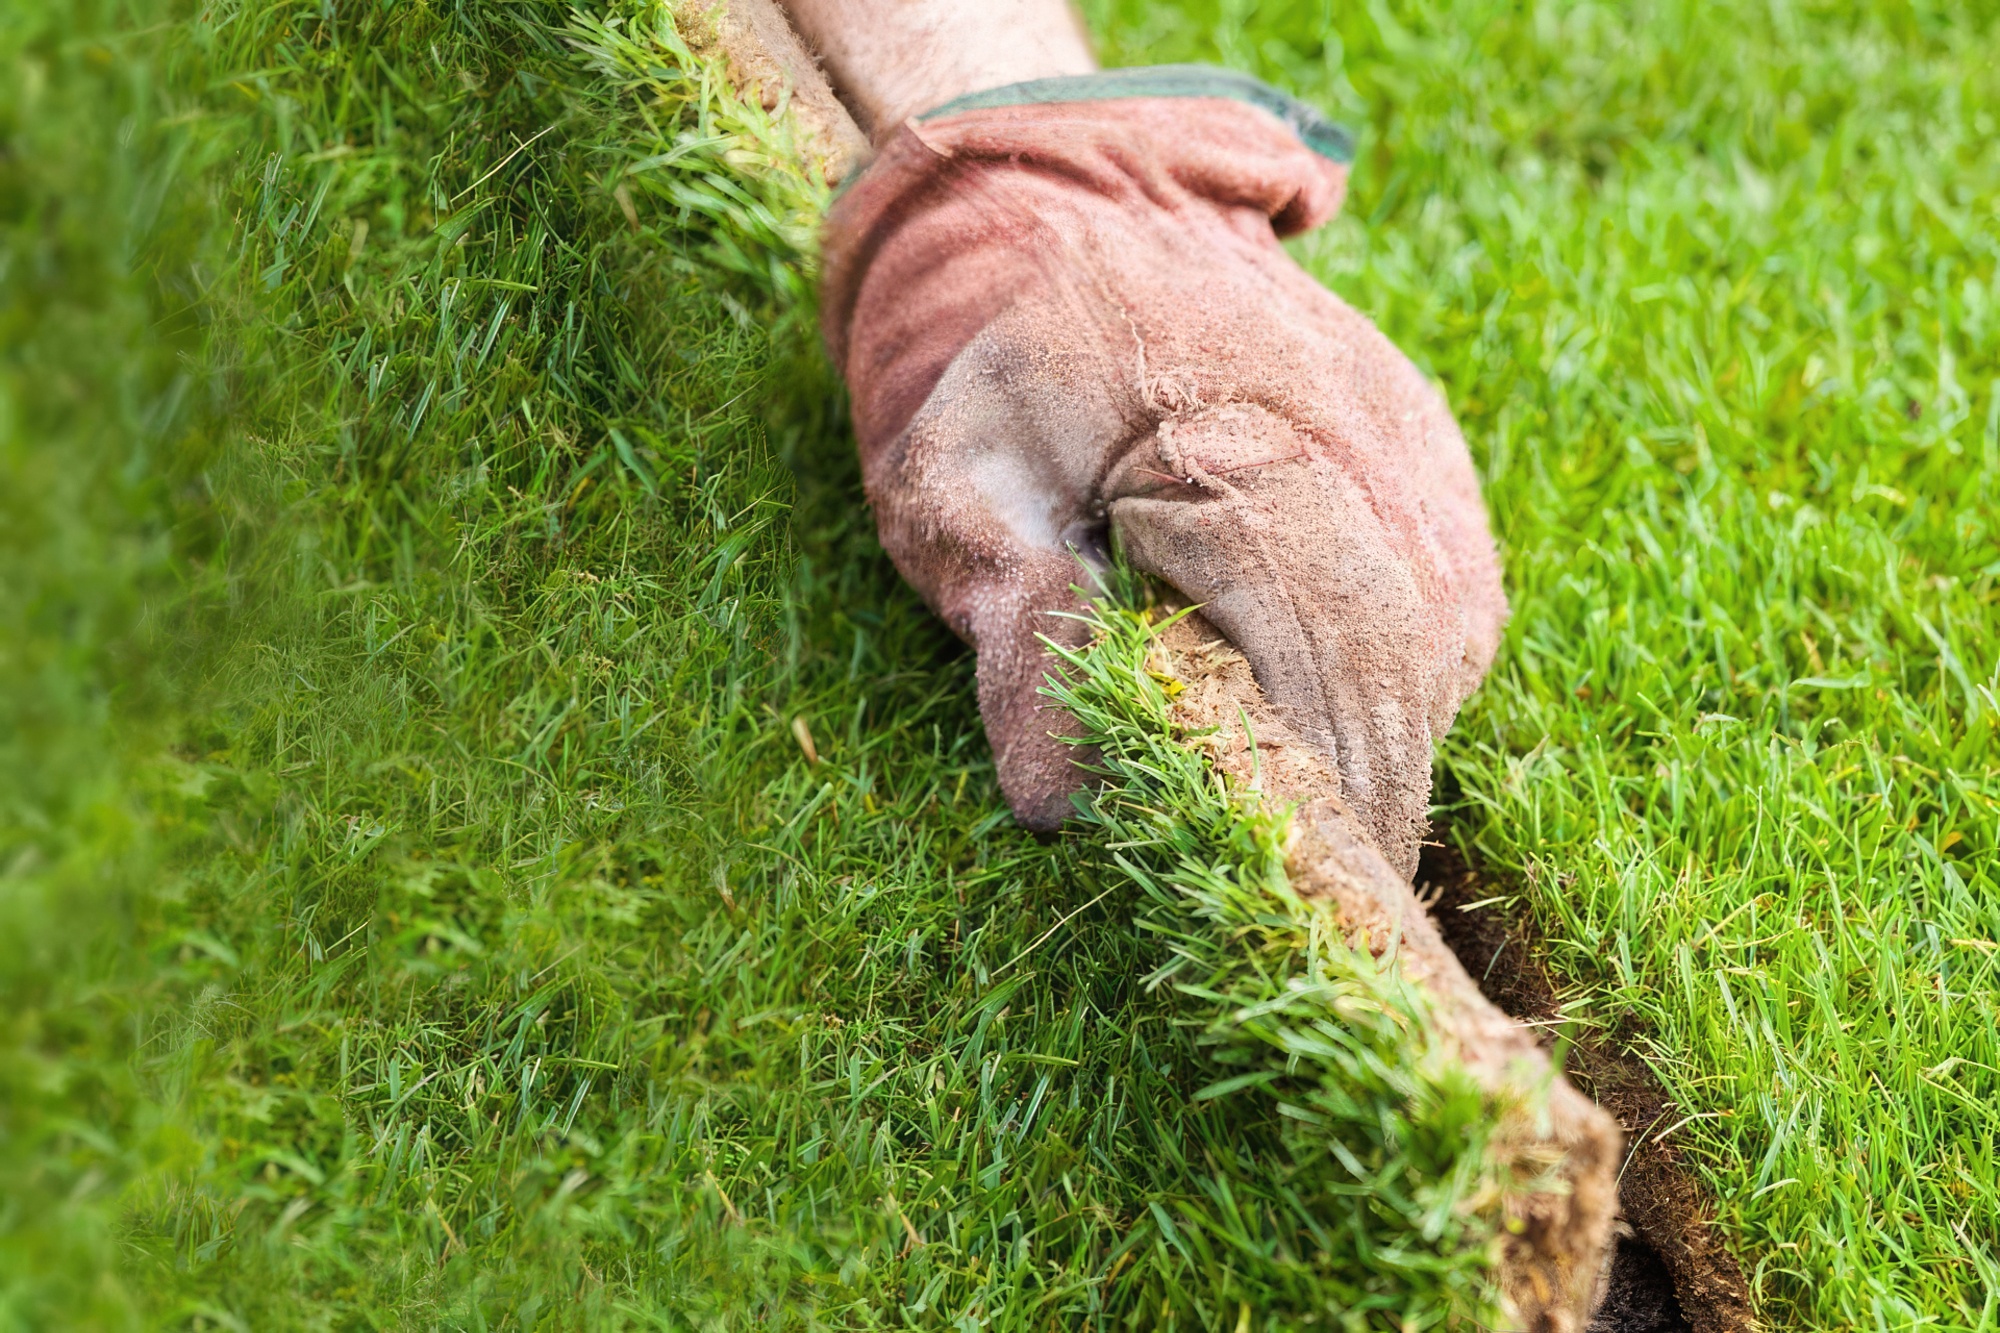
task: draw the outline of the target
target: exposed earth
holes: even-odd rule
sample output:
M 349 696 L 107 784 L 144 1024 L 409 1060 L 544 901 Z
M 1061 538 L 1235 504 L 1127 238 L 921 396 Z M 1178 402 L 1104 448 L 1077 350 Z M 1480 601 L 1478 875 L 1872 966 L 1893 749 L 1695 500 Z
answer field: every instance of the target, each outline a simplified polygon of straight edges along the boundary
M 1628 1054 L 1633 1033 L 1613 1031 L 1607 1040 L 1571 1025 L 1564 1072 L 1619 1120 L 1627 1136 L 1628 1159 L 1620 1178 L 1620 1205 L 1631 1234 L 1622 1238 L 1613 1262 L 1608 1293 L 1591 1326 L 1602 1333 L 1645 1333 L 1684 1329 L 1691 1333 L 1737 1333 L 1755 1328 L 1741 1269 L 1713 1225 L 1713 1204 L 1673 1146 L 1654 1134 L 1675 1109 L 1641 1061 Z M 1512 917 L 1487 884 L 1451 846 L 1427 846 L 1415 880 L 1447 942 L 1490 1000 L 1550 1040 L 1561 1028 L 1561 1006 L 1531 925 Z

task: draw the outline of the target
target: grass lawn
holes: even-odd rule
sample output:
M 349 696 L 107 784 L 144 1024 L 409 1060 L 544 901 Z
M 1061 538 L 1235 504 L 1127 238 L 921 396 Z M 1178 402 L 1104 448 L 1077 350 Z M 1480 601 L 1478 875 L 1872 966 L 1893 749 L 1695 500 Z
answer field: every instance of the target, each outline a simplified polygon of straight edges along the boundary
M 1408 1254 L 1353 1265 L 1257 1112 L 1197 1093 L 1215 1076 L 1173 1001 L 1141 984 L 1159 960 L 1087 837 L 1040 841 L 1011 826 L 977 724 L 969 658 L 898 582 L 872 539 L 838 399 L 799 301 L 817 191 L 785 169 L 781 129 L 718 94 L 655 4 L 524 0 L 0 0 L 0 1324 L 23 1328 L 1023 1327 L 1396 1327 L 1399 1292 L 1457 1277 Z M 1487 478 L 1516 614 L 1498 665 L 1439 759 L 1448 833 L 1546 935 L 1578 1025 L 1631 1024 L 1685 1119 L 1663 1126 L 1697 1162 L 1772 1327 L 2000 1328 L 2000 514 L 2000 13 L 1967 4 L 1177 4 L 1092 0 L 1085 8 L 1109 61 L 1223 60 L 1319 101 L 1362 134 L 1349 207 L 1298 253 L 1445 384 Z

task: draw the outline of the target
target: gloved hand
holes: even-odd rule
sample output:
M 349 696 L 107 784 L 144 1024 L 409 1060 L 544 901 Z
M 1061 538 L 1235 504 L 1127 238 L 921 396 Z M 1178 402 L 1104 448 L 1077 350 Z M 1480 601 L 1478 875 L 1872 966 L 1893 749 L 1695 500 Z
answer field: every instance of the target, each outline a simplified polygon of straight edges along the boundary
M 1053 829 L 1081 781 L 1072 750 L 1051 737 L 1067 723 L 1037 695 L 1050 659 L 1036 636 L 1076 643 L 1075 592 L 1114 534 L 1133 563 L 1177 588 L 1245 653 L 1264 692 L 1339 771 L 1344 799 L 1398 870 L 1411 873 L 1429 805 L 1431 746 L 1490 663 L 1507 607 L 1466 445 L 1439 394 L 1369 322 L 1302 272 L 1277 241 L 1327 219 L 1342 196 L 1346 169 L 1301 139 L 1329 146 L 1324 121 L 1257 84 L 1211 71 L 1165 70 L 1050 80 L 973 96 L 901 127 L 831 209 L 825 239 L 824 334 L 851 391 L 865 482 L 884 546 L 906 578 L 977 652 L 979 700 L 1005 792 L 1024 825 Z

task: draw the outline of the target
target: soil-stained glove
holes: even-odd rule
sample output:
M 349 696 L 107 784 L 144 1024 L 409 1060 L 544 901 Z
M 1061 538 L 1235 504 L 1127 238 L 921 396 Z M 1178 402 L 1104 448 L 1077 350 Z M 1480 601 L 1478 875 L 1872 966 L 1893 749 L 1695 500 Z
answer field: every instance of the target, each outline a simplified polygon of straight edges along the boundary
M 1278 242 L 1331 216 L 1345 188 L 1345 140 L 1313 112 L 1252 80 L 1210 69 L 1166 68 L 1041 81 L 968 97 L 901 127 L 831 209 L 826 235 L 824 328 L 850 389 L 866 484 L 884 546 L 904 575 L 978 654 L 979 699 L 1004 790 L 1023 824 L 1053 829 L 1080 783 L 1071 748 L 1051 738 L 1067 722 L 1037 695 L 1049 661 L 1036 635 L 1076 642 L 1075 593 L 1113 530 L 1133 563 L 1176 587 L 1240 648 L 1285 719 L 1338 767 L 1345 799 L 1394 866 L 1409 874 L 1428 812 L 1431 746 L 1489 665 L 1507 609 L 1476 480 L 1462 437 L 1437 391 L 1367 320 L 1304 274 Z

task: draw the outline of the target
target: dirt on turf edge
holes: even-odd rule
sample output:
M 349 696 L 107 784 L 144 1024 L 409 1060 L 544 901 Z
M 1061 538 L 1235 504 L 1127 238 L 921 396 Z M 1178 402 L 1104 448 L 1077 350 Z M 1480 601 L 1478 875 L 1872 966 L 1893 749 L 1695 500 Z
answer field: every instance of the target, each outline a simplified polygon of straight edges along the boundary
M 1643 1062 L 1628 1052 L 1635 1047 L 1635 1031 L 1615 1029 L 1601 1033 L 1573 1033 L 1565 1057 L 1566 1075 L 1619 1121 L 1627 1134 L 1628 1159 L 1620 1179 L 1620 1204 L 1631 1234 L 1620 1236 L 1605 1299 L 1591 1325 L 1592 1333 L 1750 1333 L 1755 1327 L 1742 1270 L 1715 1225 L 1713 1203 L 1671 1142 L 1663 1142 L 1656 1131 L 1679 1118 L 1677 1105 L 1668 1099 Z M 1449 947 L 1491 1002 L 1550 1039 L 1561 1020 L 1558 998 L 1537 933 L 1492 900 L 1492 889 L 1453 847 L 1426 846 L 1415 881 Z

